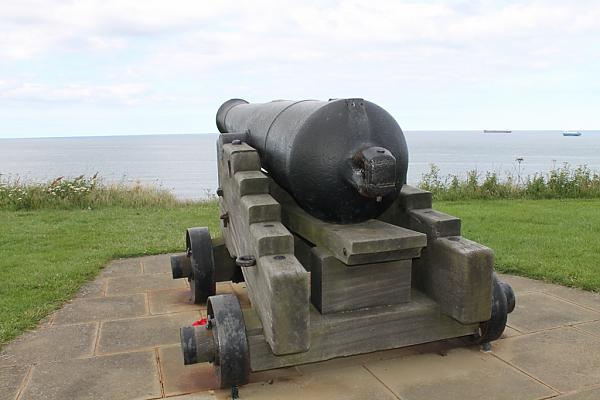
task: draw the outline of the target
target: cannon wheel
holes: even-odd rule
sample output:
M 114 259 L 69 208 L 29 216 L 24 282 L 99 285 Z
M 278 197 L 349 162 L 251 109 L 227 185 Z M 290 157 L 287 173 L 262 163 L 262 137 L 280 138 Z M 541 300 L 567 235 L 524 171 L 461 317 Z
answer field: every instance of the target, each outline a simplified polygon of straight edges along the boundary
M 512 313 L 514 310 L 516 304 L 516 300 L 514 292 L 511 286 L 505 282 L 499 281 L 499 285 L 500 285 L 506 297 L 507 301 L 507 310 L 508 314 Z
M 492 341 L 499 339 L 504 331 L 506 326 L 508 313 L 512 312 L 515 306 L 515 295 L 510 285 L 500 281 L 495 271 L 492 278 L 492 311 L 490 320 L 481 323 L 479 329 L 479 333 L 476 337 L 476 342 L 480 344 L 487 344 Z
M 191 259 L 191 266 L 192 268 L 191 275 L 188 279 L 190 284 L 192 302 L 196 304 L 202 304 L 206 302 L 209 296 L 215 295 L 216 290 L 215 273 L 215 269 L 211 237 L 208 228 L 204 227 L 198 228 L 189 228 L 186 232 L 186 240 L 187 252 Z
M 248 383 L 250 368 L 248 345 L 242 311 L 237 297 L 231 293 L 209 297 L 207 304 L 207 312 L 215 343 L 215 352 L 214 367 L 220 389 L 231 388 Z

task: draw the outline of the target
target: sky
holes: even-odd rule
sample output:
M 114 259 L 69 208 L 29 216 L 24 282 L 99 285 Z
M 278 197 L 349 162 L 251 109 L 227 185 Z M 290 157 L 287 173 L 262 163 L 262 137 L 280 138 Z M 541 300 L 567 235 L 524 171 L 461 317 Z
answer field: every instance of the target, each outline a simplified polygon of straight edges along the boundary
M 219 104 L 234 96 L 254 102 L 287 99 L 361 97 L 379 104 L 392 114 L 404 130 L 519 129 L 600 129 L 600 1 L 383 1 L 373 0 L 313 1 L 259 0 L 253 1 L 143 0 L 23 0 L 2 2 L 0 13 L 0 137 L 84 136 L 91 135 L 202 133 L 216 132 L 214 117 Z

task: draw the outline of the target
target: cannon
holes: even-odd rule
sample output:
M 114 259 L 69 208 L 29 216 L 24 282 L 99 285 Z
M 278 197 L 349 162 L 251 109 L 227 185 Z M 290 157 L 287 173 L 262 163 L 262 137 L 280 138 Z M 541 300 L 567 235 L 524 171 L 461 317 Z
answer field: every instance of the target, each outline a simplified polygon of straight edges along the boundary
M 460 219 L 432 209 L 432 193 L 407 185 L 408 151 L 402 130 L 390 114 L 370 101 L 351 99 L 280 101 L 254 105 L 240 99 L 229 100 L 218 109 L 216 123 L 221 133 L 217 141 L 221 238 L 212 238 L 207 228 L 189 228 L 186 233 L 186 252 L 171 258 L 173 277 L 189 279 L 192 302 L 208 305 L 206 325 L 181 327 L 180 333 L 184 364 L 212 362 L 221 388 L 234 387 L 247 383 L 250 372 L 265 370 L 465 336 L 486 348 L 503 334 L 509 313 L 515 308 L 515 293 L 494 273 L 493 250 L 462 237 Z M 243 308 L 235 294 L 216 294 L 216 282 L 227 281 L 245 282 L 251 306 Z
M 283 189 L 287 191 L 303 209 L 313 216 L 328 222 L 343 223 L 359 222 L 377 217 L 392 204 L 406 180 L 408 161 L 408 152 L 403 133 L 394 118 L 379 106 L 361 99 L 350 99 L 327 101 L 306 100 L 302 101 L 276 101 L 264 104 L 249 104 L 244 100 L 232 99 L 222 105 L 217 112 L 217 127 L 221 133 L 246 133 L 244 141 L 257 150 L 261 160 L 261 165 Z

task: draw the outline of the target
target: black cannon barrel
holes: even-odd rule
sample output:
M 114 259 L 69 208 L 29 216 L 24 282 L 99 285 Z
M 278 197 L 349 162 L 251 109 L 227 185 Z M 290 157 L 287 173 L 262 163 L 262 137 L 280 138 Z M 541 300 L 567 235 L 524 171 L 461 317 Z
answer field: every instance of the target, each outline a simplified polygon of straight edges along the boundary
M 309 100 L 296 101 L 280 100 L 259 104 L 251 104 L 241 99 L 232 99 L 224 103 L 217 112 L 217 127 L 221 133 L 247 133 L 247 142 L 259 151 L 262 166 L 278 184 L 289 192 L 303 209 L 319 219 L 337 223 L 354 223 L 377 217 L 390 206 L 405 183 L 408 163 L 408 151 L 402 130 L 392 116 L 382 108 L 371 102 L 355 98 L 325 101 Z

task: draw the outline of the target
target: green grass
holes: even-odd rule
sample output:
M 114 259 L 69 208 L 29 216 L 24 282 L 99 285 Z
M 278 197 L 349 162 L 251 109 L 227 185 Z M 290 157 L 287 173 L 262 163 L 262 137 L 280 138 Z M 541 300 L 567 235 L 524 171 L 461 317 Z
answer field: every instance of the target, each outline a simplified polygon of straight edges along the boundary
M 100 269 L 111 259 L 184 250 L 184 229 L 194 226 L 209 226 L 213 234 L 218 234 L 218 213 L 216 203 L 205 203 L 185 204 L 171 207 L 159 206 L 142 208 L 108 207 L 91 210 L 53 210 L 44 209 L 29 211 L 0 210 L 0 346 L 24 331 L 35 326 L 38 321 L 71 297 L 84 282 L 94 278 Z
M 463 236 L 492 248 L 496 254 L 496 270 L 600 292 L 600 200 L 568 199 L 570 200 L 475 200 L 448 202 L 435 201 L 434 208 L 462 218 Z

